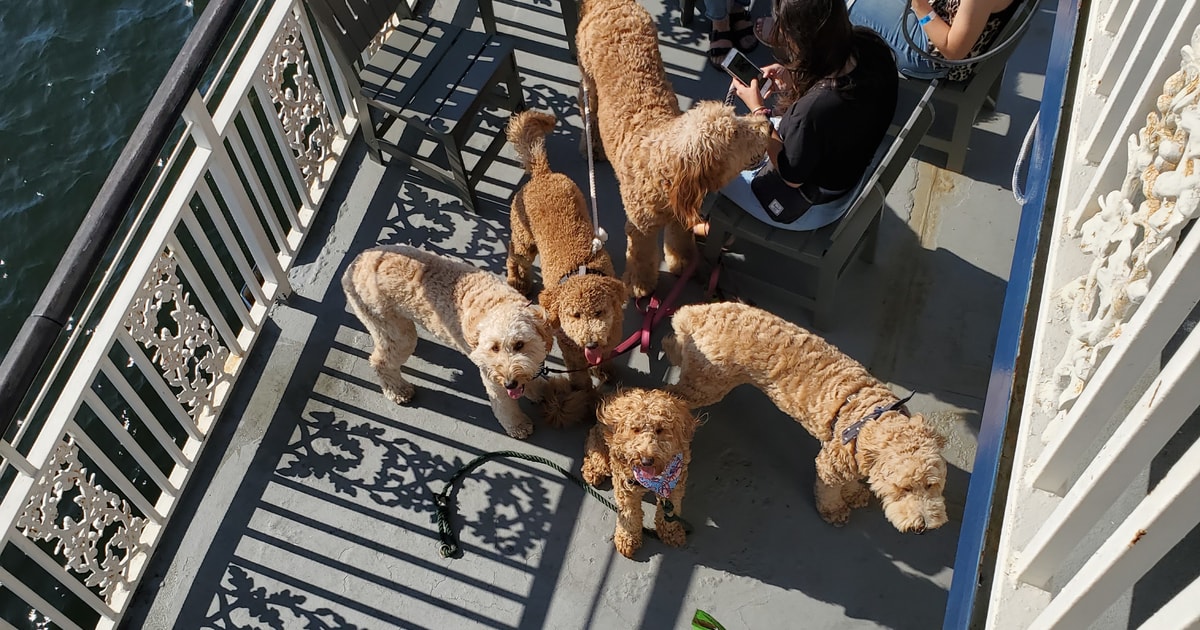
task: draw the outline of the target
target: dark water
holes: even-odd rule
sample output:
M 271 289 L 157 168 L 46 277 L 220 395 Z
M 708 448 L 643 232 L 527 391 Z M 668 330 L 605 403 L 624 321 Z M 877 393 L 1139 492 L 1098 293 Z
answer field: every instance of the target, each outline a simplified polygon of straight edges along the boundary
M 16 333 L 31 310 L 129 136 L 198 17 L 202 4 L 186 0 L 0 0 L 0 40 L 3 44 L 0 66 L 0 354 L 7 352 Z

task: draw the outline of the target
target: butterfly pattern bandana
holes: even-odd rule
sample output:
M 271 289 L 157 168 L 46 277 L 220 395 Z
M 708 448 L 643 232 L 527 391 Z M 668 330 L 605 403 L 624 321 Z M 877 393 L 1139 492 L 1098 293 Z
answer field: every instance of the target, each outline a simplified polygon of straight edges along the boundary
M 663 498 L 667 498 L 678 483 L 682 470 L 682 454 L 677 454 L 670 461 L 660 475 L 652 476 L 650 467 L 637 466 L 633 467 L 634 476 L 638 483 Z

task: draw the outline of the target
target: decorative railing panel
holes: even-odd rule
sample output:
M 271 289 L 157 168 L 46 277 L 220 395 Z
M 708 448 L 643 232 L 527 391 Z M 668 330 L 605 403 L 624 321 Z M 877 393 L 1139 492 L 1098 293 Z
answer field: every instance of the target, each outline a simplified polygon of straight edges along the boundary
M 1148 619 L 1130 617 L 1129 593 L 1200 521 L 1200 443 L 1193 443 L 1179 456 L 1164 457 L 1163 448 L 1200 409 L 1200 335 L 1190 319 L 1200 298 L 1200 238 L 1192 227 L 1200 207 L 1200 57 L 1200 7 L 1192 0 L 1122 0 L 1089 4 L 1080 28 L 1087 28 L 1058 195 L 1030 364 L 987 619 L 990 628 L 1080 628 L 1105 617 L 1124 627 L 1193 627 L 1200 619 L 1192 576 L 1181 576 L 1180 593 Z M 1147 478 L 1151 464 L 1162 464 L 1160 478 Z
M 110 248 L 108 265 L 78 314 L 61 355 L 50 358 L 47 375 L 28 409 L 0 443 L 4 535 L 0 555 L 0 615 L 13 626 L 110 627 L 118 623 L 183 490 L 274 301 L 290 291 L 286 276 L 357 125 L 343 79 L 324 56 L 319 37 L 298 2 L 283 1 L 248 7 L 238 19 L 242 32 L 224 58 L 213 64 L 212 89 L 194 91 L 177 124 L 177 143 L 159 148 L 162 167 L 144 185 L 125 238 Z

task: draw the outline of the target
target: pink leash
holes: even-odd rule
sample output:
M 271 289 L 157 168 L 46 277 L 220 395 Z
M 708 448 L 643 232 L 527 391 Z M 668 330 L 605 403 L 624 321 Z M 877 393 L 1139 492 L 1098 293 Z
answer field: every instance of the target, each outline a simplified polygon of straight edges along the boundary
M 643 315 L 643 321 L 640 329 L 614 348 L 606 359 L 611 359 L 629 351 L 634 347 L 640 345 L 642 353 L 648 353 L 652 331 L 664 318 L 674 313 L 677 309 L 675 305 L 683 289 L 694 274 L 698 265 L 699 256 L 695 256 L 691 261 L 669 292 L 665 300 L 660 301 L 655 294 L 651 296 L 647 308 L 643 311 L 639 308 Z M 717 271 L 714 268 L 714 273 L 710 281 L 710 287 L 715 285 Z

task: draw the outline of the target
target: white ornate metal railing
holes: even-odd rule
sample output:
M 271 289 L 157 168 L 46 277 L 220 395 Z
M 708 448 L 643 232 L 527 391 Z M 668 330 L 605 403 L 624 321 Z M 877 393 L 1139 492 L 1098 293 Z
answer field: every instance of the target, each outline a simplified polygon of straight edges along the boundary
M 1200 237 L 1192 227 L 1200 205 L 1200 49 L 1200 8 L 1195 0 L 1105 0 L 1088 4 L 1079 23 L 1087 35 L 1083 42 L 1061 177 L 1028 376 L 987 618 L 989 628 L 1083 628 L 1100 620 L 1119 627 L 1182 628 L 1200 625 L 1199 581 L 1184 571 L 1182 579 L 1169 578 L 1172 597 L 1154 611 L 1130 614 L 1131 591 L 1200 521 L 1200 441 L 1164 448 L 1200 406 L 1200 336 L 1189 317 L 1200 298 Z
M 164 149 L 157 174 L 143 185 L 141 199 L 122 241 L 110 250 L 110 264 L 75 321 L 62 356 L 51 358 L 49 372 L 29 409 L 0 442 L 3 533 L 0 563 L 0 626 L 112 627 L 119 621 L 213 427 L 275 300 L 288 293 L 287 274 L 358 123 L 343 80 L 325 58 L 315 29 L 296 0 L 262 1 L 239 15 L 241 33 L 229 33 L 230 51 L 212 67 L 207 87 L 192 94 L 177 127 L 179 141 Z

